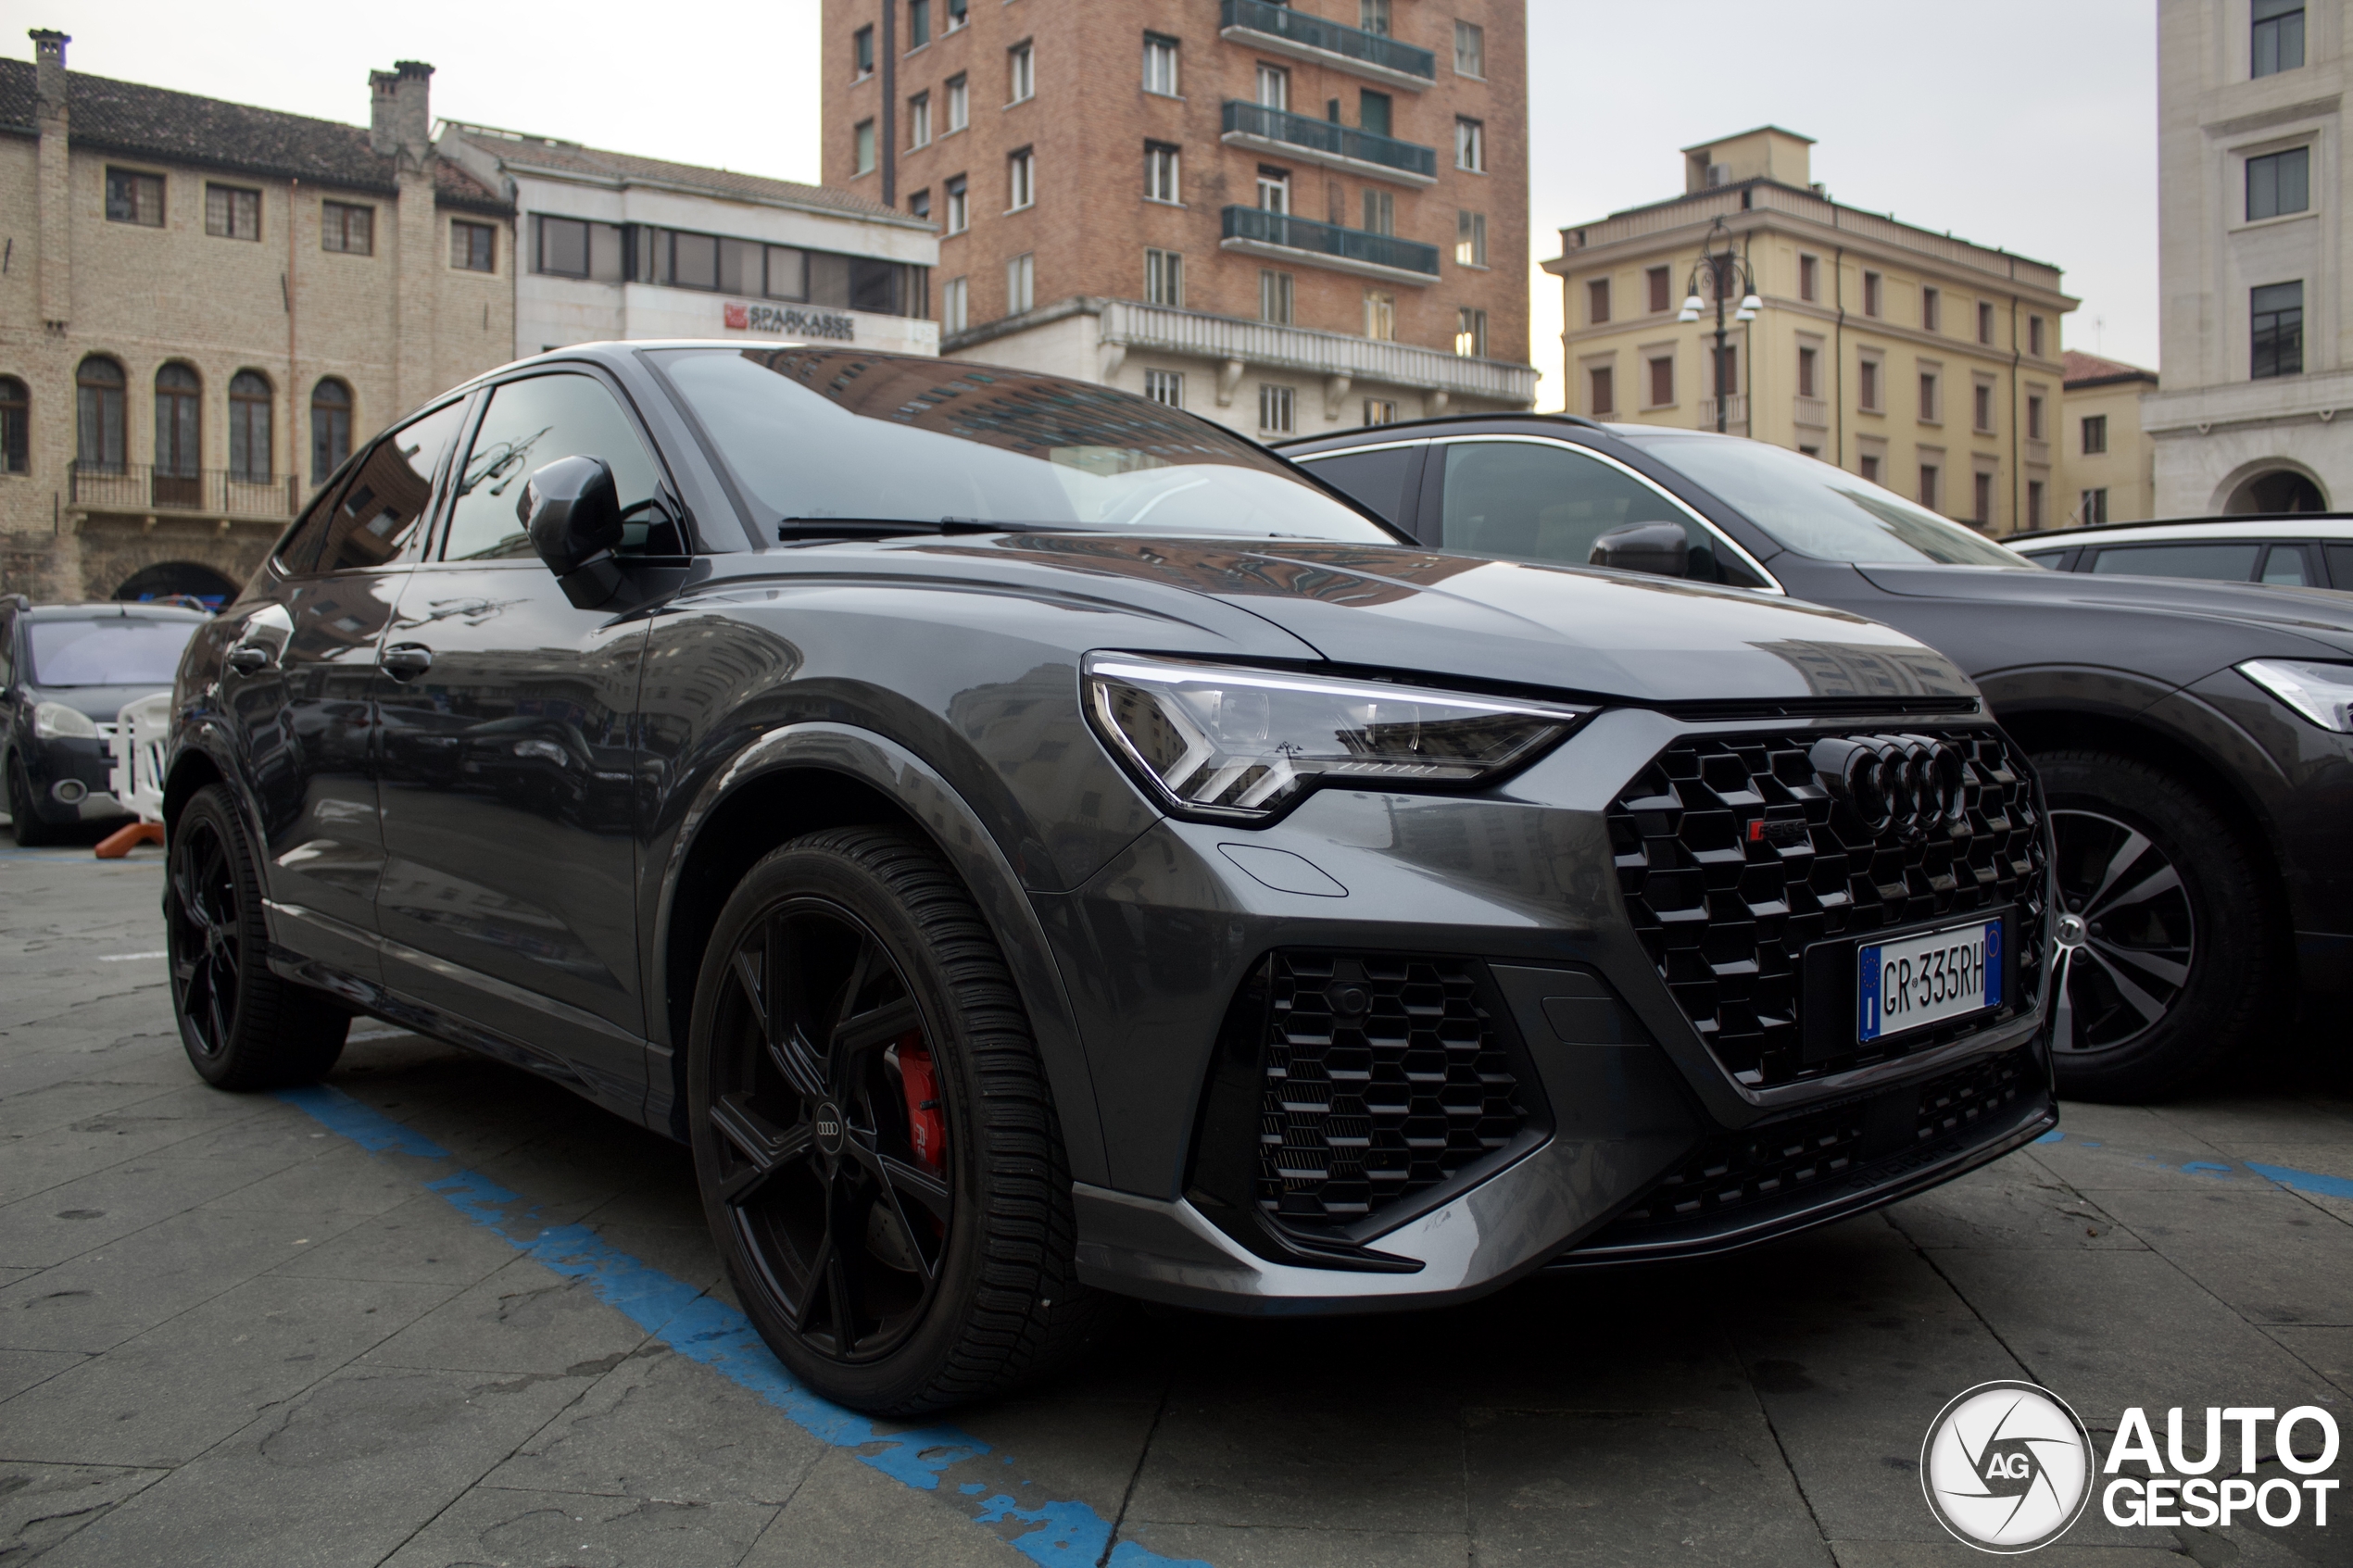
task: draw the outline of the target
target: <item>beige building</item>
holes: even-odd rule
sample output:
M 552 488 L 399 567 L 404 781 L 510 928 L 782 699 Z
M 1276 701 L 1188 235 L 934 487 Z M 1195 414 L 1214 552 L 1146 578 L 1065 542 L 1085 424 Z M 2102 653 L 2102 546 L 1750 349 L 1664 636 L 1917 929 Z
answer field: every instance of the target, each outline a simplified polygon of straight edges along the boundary
M 2061 319 L 2079 303 L 2062 291 L 2060 269 L 1831 201 L 1809 177 L 1810 139 L 1770 126 L 1683 150 L 1687 190 L 1680 197 L 1562 229 L 1562 255 L 1543 266 L 1563 279 L 1567 411 L 1619 420 L 1730 431 L 1814 455 L 1995 534 L 2052 524 L 2067 511 L 2060 482 Z M 1729 332 L 1721 362 L 1715 358 L 1716 303 L 1701 257 L 1729 246 L 1744 263 L 1759 305 L 1751 320 L 1731 320 L 1745 289 L 1737 280 L 1726 306 Z M 1680 320 L 1695 281 L 1702 295 L 1695 320 Z
M 34 31 L 35 62 L 0 60 L 0 220 L 8 254 L 0 266 L 0 589 L 45 599 L 233 593 L 312 485 L 365 437 L 434 392 L 512 357 L 514 230 L 510 202 L 432 150 L 428 66 L 409 61 L 371 75 L 371 124 L 345 125 L 67 71 L 65 34 Z
M 2058 521 L 2062 527 L 2154 518 L 2155 443 L 2144 431 L 2141 419 L 2142 395 L 2158 390 L 2158 375 L 2143 368 L 2071 350 L 2066 352 L 2062 430 L 2064 483 L 2058 499 L 2069 509 Z

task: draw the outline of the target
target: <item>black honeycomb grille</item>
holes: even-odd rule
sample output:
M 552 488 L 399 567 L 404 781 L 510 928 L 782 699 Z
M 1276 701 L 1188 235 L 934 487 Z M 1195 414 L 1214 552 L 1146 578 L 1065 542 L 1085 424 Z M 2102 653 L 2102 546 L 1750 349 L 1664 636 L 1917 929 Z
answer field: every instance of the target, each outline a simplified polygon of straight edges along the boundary
M 1290 1225 L 1348 1226 L 1388 1205 L 1439 1185 L 1475 1161 L 1505 1147 L 1527 1125 L 1528 1114 L 1511 1054 L 1482 998 L 1478 970 L 1469 961 L 1430 957 L 1285 952 L 1272 958 L 1256 1199 L 1267 1214 Z
M 1823 734 L 1792 733 L 1686 739 L 1660 753 L 1622 790 L 1608 817 L 1619 884 L 1638 935 L 1669 990 L 1725 1071 L 1750 1086 L 1791 1082 L 1942 1044 L 1983 1024 L 1985 1020 L 1914 1033 L 1864 1050 L 1807 1061 L 1801 1051 L 1802 955 L 1812 942 L 2014 906 L 2018 998 L 2040 994 L 2047 833 L 2028 767 L 2000 734 L 1976 729 L 1940 735 L 1863 736 L 1869 740 L 1949 741 L 1966 760 L 1960 820 L 1908 833 L 1893 825 L 1874 835 L 1849 805 L 1822 787 L 1808 755 Z M 1752 825 L 1761 819 L 1776 832 L 1756 837 Z M 1994 1020 L 2015 1016 L 2017 999 Z

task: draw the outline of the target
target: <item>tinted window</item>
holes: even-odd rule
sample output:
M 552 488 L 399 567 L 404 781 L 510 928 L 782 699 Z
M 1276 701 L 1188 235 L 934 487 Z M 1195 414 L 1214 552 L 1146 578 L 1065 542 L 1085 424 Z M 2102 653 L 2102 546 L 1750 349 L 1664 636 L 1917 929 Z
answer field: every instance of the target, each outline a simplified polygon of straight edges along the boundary
M 289 532 L 275 553 L 281 568 L 290 574 L 300 575 L 314 571 L 328 527 L 333 516 L 333 501 L 341 484 L 332 484 L 321 491 L 313 499 L 308 508 Z
M 598 381 L 581 374 L 553 374 L 510 383 L 496 388 L 464 464 L 443 556 L 447 560 L 535 558 L 518 509 L 530 474 L 564 457 L 599 457 L 611 468 L 623 514 L 635 522 L 634 545 L 645 541 L 647 513 L 660 488 L 661 473 L 615 397 Z
M 164 621 L 117 616 L 93 620 L 42 620 L 29 623 L 30 684 L 46 686 L 139 684 L 167 686 L 172 683 L 181 654 L 199 621 Z
M 1582 566 L 1589 562 L 1593 541 L 1604 533 L 1630 523 L 1667 520 L 1685 521 L 1679 509 L 1634 478 L 1589 456 L 1557 445 L 1513 442 L 1472 442 L 1443 446 L 1441 548 L 1467 553 Z
M 1404 523 L 1405 491 L 1420 462 L 1423 449 L 1417 445 L 1405 445 L 1335 457 L 1307 458 L 1303 464 L 1321 478 L 1393 522 Z
M 657 357 L 763 517 L 763 529 L 786 519 L 863 519 L 932 523 L 946 519 L 1173 534 L 1303 537 L 1395 544 L 1388 531 L 1311 485 L 1253 443 L 1185 412 L 1101 385 L 1038 374 L 846 350 L 783 348 L 742 351 L 670 350 Z
M 2245 582 L 2253 576 L 2256 560 L 2262 548 L 2259 544 L 2208 544 L 2155 545 L 2100 550 L 2091 569 L 2097 574 L 2123 574 Z
M 2304 586 L 2312 584 L 2308 570 L 2304 546 L 2297 545 L 2273 545 L 2266 556 L 2259 581 L 2269 584 Z
M 461 400 L 415 420 L 374 443 L 344 484 L 326 521 L 323 547 L 314 571 L 332 571 L 379 566 L 396 556 L 413 536 L 429 511 L 434 473 L 462 420 L 464 404 Z
M 2330 544 L 2324 546 L 2332 585 L 2339 589 L 2353 590 L 2353 544 Z

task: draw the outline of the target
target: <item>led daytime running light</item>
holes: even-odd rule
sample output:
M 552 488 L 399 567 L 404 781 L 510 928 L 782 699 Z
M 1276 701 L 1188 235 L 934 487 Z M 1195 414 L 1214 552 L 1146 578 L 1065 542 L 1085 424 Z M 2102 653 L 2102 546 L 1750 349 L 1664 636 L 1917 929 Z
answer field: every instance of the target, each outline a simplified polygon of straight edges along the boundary
M 2353 733 L 2353 664 L 2327 662 L 2259 659 L 2239 664 L 2239 671 L 2314 724 L 2336 733 Z

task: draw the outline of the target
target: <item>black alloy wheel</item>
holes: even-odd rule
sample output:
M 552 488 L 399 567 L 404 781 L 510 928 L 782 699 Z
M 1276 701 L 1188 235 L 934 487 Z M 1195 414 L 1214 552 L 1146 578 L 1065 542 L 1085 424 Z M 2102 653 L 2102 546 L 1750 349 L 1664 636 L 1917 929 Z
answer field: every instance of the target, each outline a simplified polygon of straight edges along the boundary
M 927 845 L 902 832 L 836 829 L 789 843 L 752 868 L 722 911 L 703 962 L 689 1049 L 688 1118 L 708 1220 L 747 1312 L 787 1366 L 822 1395 L 863 1410 L 904 1415 L 1003 1389 L 1048 1366 L 1084 1338 L 1093 1302 L 1073 1275 L 1075 1239 L 1067 1174 L 1037 1051 L 1002 957 L 969 895 Z
M 2185 783 L 2137 759 L 2088 751 L 2039 757 L 2053 826 L 2057 897 L 2050 1004 L 2054 1060 L 2061 1093 L 2085 1099 L 2141 1100 L 2169 1093 L 2208 1071 L 2234 1047 L 2251 1046 L 2278 1000 L 2276 922 L 2263 892 L 2255 857 L 2213 805 Z
M 285 980 L 269 970 L 263 958 L 267 932 L 261 922 L 259 884 L 232 795 L 218 784 L 197 791 L 170 827 L 163 906 L 172 1004 L 185 1051 L 205 1080 L 225 1089 L 262 1088 L 315 1081 L 330 1070 L 344 1047 L 350 1014 L 323 994 Z
M 13 836 L 19 847 L 39 847 L 56 844 L 64 836 L 59 829 L 46 822 L 38 815 L 33 803 L 33 794 L 20 758 L 11 758 L 6 768 L 6 788 Z

